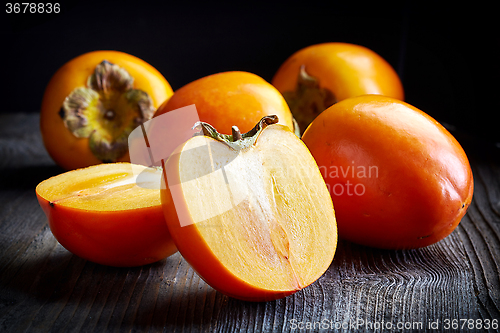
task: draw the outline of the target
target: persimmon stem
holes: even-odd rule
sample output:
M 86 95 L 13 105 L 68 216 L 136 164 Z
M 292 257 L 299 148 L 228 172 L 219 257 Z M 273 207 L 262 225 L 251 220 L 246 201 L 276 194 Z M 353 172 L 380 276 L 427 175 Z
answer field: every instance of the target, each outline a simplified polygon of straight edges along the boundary
M 232 130 L 233 142 L 237 141 L 242 139 L 242 135 L 238 127 L 236 126 L 232 126 Z
M 249 147 L 255 143 L 255 141 L 262 130 L 266 127 L 273 124 L 278 123 L 278 117 L 274 115 L 263 117 L 256 125 L 253 129 L 246 133 L 242 134 L 237 126 L 232 126 L 232 135 L 220 134 L 214 127 L 207 123 L 199 121 L 194 124 L 193 129 L 197 128 L 201 128 L 203 135 L 210 137 L 225 144 L 229 146 L 235 150 L 240 150 Z

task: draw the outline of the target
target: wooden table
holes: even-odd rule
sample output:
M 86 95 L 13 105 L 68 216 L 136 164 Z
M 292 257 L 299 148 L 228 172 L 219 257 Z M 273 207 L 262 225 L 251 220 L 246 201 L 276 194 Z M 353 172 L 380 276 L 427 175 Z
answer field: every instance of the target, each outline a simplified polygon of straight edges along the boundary
M 325 274 L 311 286 L 284 299 L 265 303 L 244 302 L 227 297 L 215 291 L 200 279 L 178 253 L 152 265 L 135 268 L 116 268 L 103 266 L 83 260 L 66 251 L 52 236 L 45 217 L 35 198 L 35 187 L 40 181 L 62 172 L 50 159 L 43 148 L 38 127 L 38 114 L 0 115 L 0 332 L 97 332 L 114 331 L 213 332 L 322 331 L 411 332 L 418 331 L 451 332 L 466 331 L 468 327 L 490 326 L 489 330 L 476 330 L 495 332 L 500 318 L 500 148 L 465 136 L 458 136 L 471 159 L 475 180 L 475 189 L 473 202 L 458 228 L 443 241 L 423 249 L 400 251 L 376 250 L 341 241 L 333 262 Z

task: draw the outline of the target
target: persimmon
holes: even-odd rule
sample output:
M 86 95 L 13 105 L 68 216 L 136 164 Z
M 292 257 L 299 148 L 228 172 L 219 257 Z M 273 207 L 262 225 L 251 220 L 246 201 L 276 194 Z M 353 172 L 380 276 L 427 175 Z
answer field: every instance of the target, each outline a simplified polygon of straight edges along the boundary
M 99 264 L 114 266 L 139 266 L 160 260 L 178 251 L 177 250 L 166 225 L 160 200 L 160 193 L 161 170 L 127 163 L 112 163 L 93 166 L 64 173 L 41 182 L 36 188 L 37 198 L 48 220 L 51 231 L 60 244 L 75 255 Z
M 302 141 L 286 126 L 278 124 L 275 116 L 263 118 L 249 133 L 241 134 L 235 126 L 232 135 L 219 134 L 213 127 L 200 122 L 204 135 L 191 138 L 177 149 L 165 164 L 161 193 L 161 197 L 168 228 L 180 252 L 198 274 L 211 286 L 222 293 L 239 299 L 253 301 L 267 301 L 287 296 L 311 284 L 321 276 L 329 266 L 334 256 L 337 240 L 335 216 L 331 198 L 314 160 Z
M 57 164 L 68 170 L 80 168 L 105 162 L 129 161 L 127 140 L 130 132 L 135 128 L 152 117 L 158 106 L 174 93 L 167 80 L 153 66 L 134 56 L 119 51 L 94 51 L 76 57 L 61 67 L 49 81 L 42 100 L 40 123 L 43 141 L 49 154 Z
M 437 242 L 447 236 L 456 228 L 471 202 L 473 193 L 473 176 L 466 154 L 458 142 L 446 129 L 430 116 L 413 106 L 399 100 L 378 95 L 365 95 L 344 100 L 333 105 L 318 116 L 305 131 L 302 138 L 317 162 L 330 192 L 336 209 L 339 237 L 367 246 L 390 249 L 404 249 L 424 247 Z
M 404 99 L 404 90 L 398 75 L 391 65 L 377 53 L 363 46 L 346 43 L 322 43 L 303 48 L 295 53 L 283 63 L 276 73 L 272 80 L 272 84 L 283 94 L 299 126 L 302 133 L 316 116 L 330 106 L 339 101 L 352 97 L 368 94 L 378 94 L 402 100 Z
M 200 121 L 206 122 L 218 129 L 221 133 L 230 134 L 232 125 L 237 126 L 243 132 L 249 132 L 261 118 L 268 115 L 278 115 L 280 123 L 294 130 L 293 117 L 287 104 L 283 97 L 277 89 L 262 78 L 252 73 L 237 71 L 232 71 L 210 75 L 191 82 L 175 91 L 174 95 L 159 107 L 155 116 L 159 116 L 163 114 L 192 104 L 196 106 Z

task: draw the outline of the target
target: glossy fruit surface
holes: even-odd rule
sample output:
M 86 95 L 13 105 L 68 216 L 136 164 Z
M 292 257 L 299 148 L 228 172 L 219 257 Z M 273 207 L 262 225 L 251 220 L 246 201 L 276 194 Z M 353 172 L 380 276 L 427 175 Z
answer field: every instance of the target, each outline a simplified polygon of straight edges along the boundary
M 166 226 L 160 200 L 160 191 L 161 171 L 127 163 L 113 163 L 93 166 L 64 173 L 41 182 L 36 189 L 37 198 L 48 219 L 51 231 L 60 244 L 75 255 L 99 264 L 114 266 L 139 266 L 161 260 L 177 251 Z
M 182 255 L 206 282 L 220 292 L 239 299 L 251 301 L 266 301 L 284 297 L 306 287 L 318 279 L 328 268 L 335 252 L 337 240 L 335 217 L 331 199 L 314 160 L 301 140 L 285 126 L 266 122 L 273 116 L 262 120 L 255 131 L 238 139 L 238 132 L 232 136 L 222 136 L 214 131 L 211 126 L 204 124 L 205 136 L 196 136 L 185 143 L 166 163 L 164 177 L 168 184 L 161 189 L 161 197 L 167 223 L 171 234 Z
M 189 105 L 195 104 L 200 121 L 206 122 L 218 129 L 221 133 L 230 134 L 232 125 L 236 125 L 242 133 L 250 131 L 261 118 L 268 115 L 277 115 L 280 123 L 292 129 L 294 128 L 291 112 L 285 100 L 275 87 L 260 77 L 251 73 L 234 71 L 214 74 L 199 79 L 188 84 L 177 90 L 171 98 L 159 108 L 155 116 Z
M 336 209 L 339 237 L 361 244 L 381 248 L 395 249 L 423 247 L 435 243 L 448 235 L 456 228 L 471 202 L 473 191 L 473 177 L 467 157 L 461 146 L 451 134 L 434 119 L 411 105 L 395 99 L 374 95 L 367 95 L 344 100 L 332 106 L 316 118 L 303 135 L 303 140 L 313 155 L 329 188 Z
M 151 118 L 159 105 L 174 93 L 164 77 L 153 67 L 137 57 L 118 51 L 95 51 L 78 56 L 61 67 L 51 79 L 45 91 L 41 107 L 40 126 L 45 147 L 57 164 L 68 170 L 94 165 L 104 162 L 129 161 L 127 141 L 128 133 L 143 122 Z
M 298 51 L 285 61 L 274 76 L 272 83 L 285 97 L 295 118 L 303 132 L 316 116 L 331 105 L 346 98 L 369 94 L 378 94 L 402 100 L 404 99 L 404 91 L 400 80 L 397 74 L 390 64 L 375 52 L 363 46 L 346 43 L 324 43 L 307 47 Z

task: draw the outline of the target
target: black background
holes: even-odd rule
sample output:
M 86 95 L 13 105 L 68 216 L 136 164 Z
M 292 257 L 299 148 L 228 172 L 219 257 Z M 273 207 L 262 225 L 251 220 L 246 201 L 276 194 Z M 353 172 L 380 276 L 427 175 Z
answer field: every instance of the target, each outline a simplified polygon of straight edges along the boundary
M 45 87 L 53 73 L 66 62 L 82 53 L 102 49 L 111 49 L 130 53 L 150 63 L 164 75 L 174 90 L 198 78 L 222 71 L 239 70 L 252 72 L 269 81 L 282 63 L 295 51 L 312 44 L 337 41 L 363 45 L 380 54 L 396 69 L 403 81 L 407 102 L 426 112 L 441 122 L 451 125 L 463 134 L 495 142 L 500 141 L 498 114 L 500 60 L 497 49 L 500 45 L 499 28 L 495 14 L 494 1 L 484 7 L 477 3 L 449 2 L 453 6 L 445 6 L 437 1 L 430 7 L 417 2 L 403 1 L 389 7 L 376 3 L 330 1 L 217 3 L 213 2 L 87 1 L 77 1 L 70 3 L 61 3 L 61 12 L 57 14 L 7 14 L 3 7 L 1 16 L 2 62 L 2 112 L 38 112 Z

